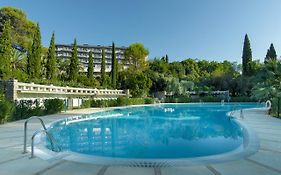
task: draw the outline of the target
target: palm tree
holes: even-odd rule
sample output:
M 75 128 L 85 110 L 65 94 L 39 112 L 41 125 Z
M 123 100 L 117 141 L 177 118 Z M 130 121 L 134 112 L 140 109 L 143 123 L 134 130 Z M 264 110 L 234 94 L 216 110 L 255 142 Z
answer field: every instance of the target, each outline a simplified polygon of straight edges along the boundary
M 276 61 L 269 61 L 266 65 L 264 69 L 262 77 L 259 83 L 256 84 L 256 86 L 254 86 L 252 93 L 252 97 L 253 97 L 259 100 L 272 100 L 272 98 L 281 96 L 281 63 Z
M 15 71 L 18 70 L 24 71 L 26 66 L 25 67 L 26 62 L 26 58 L 27 56 L 25 52 L 22 52 L 16 49 L 13 49 L 11 64 L 12 74 L 12 78 L 16 78 L 14 77 L 15 75 Z

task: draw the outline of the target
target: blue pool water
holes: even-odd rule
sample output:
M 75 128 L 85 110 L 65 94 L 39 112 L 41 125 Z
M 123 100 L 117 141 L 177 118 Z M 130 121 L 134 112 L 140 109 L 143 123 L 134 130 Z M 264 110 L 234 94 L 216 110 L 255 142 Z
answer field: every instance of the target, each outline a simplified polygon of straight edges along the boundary
M 227 104 L 223 105 L 219 104 L 160 104 L 162 105 L 142 106 L 115 109 L 107 111 L 92 114 L 74 117 L 59 121 L 50 126 L 49 131 L 63 151 L 69 151 L 89 155 L 119 158 L 148 159 L 164 159 L 187 158 L 215 155 L 231 151 L 239 147 L 244 142 L 243 135 L 243 128 L 238 125 L 235 121 L 226 116 L 226 113 L 235 109 L 258 107 L 258 104 Z M 47 144 L 48 149 L 51 146 Z

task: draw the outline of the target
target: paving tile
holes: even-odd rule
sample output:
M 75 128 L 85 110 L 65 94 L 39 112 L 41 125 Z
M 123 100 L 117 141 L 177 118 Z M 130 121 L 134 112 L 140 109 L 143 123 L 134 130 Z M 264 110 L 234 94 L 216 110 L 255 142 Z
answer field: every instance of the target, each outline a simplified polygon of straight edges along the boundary
M 281 134 L 279 135 L 267 134 L 261 133 L 259 133 L 257 134 L 260 139 L 272 140 L 281 142 Z
M 175 167 L 161 168 L 161 175 L 213 175 L 213 173 L 204 166 L 191 166 L 189 167 Z
M 102 167 L 101 166 L 97 166 L 90 164 L 79 163 L 67 161 L 63 163 L 62 163 L 59 165 L 49 169 L 45 170 L 39 174 L 46 175 L 93 175 L 97 174 Z
M 105 171 L 104 175 L 152 175 L 156 174 L 154 172 L 154 168 L 145 168 L 129 167 L 110 167 Z
M 2 162 L 13 159 L 15 158 L 24 156 L 20 150 L 21 149 L 16 148 L 18 149 L 12 148 L 7 148 L 3 149 L 0 149 L 0 168 L 1 166 L 1 162 Z
M 267 140 L 261 140 L 260 143 L 260 147 L 263 148 L 270 149 L 274 150 L 279 151 L 281 150 L 281 144 L 280 142 L 276 142 Z
M 276 152 L 267 151 L 261 150 L 260 149 L 257 153 L 249 157 L 248 159 L 256 161 L 260 163 L 276 169 L 281 171 L 281 151 L 280 153 Z
M 219 164 L 213 164 L 212 167 L 213 167 L 219 172 L 224 175 L 280 175 L 280 173 L 276 172 L 266 168 L 250 162 L 246 160 L 239 160 L 241 161 L 237 161 Z
M 27 157 L 24 158 L 15 160 L 11 162 L 3 164 L 1 164 L 0 173 L 2 175 L 31 175 L 48 167 L 53 165 L 57 163 L 58 161 L 49 162 L 47 161 L 43 161 L 40 159 L 36 158 L 30 159 Z

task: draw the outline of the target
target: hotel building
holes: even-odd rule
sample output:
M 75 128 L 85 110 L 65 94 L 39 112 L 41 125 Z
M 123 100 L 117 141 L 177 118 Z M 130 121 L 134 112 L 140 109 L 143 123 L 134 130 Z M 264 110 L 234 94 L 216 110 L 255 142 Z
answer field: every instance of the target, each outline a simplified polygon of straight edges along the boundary
M 88 62 L 89 52 L 92 51 L 94 67 L 94 73 L 98 75 L 101 71 L 102 53 L 102 48 L 104 48 L 105 54 L 106 72 L 110 72 L 111 71 L 112 51 L 112 46 L 108 46 L 94 45 L 82 44 L 84 45 L 77 45 L 78 58 L 80 63 L 83 68 L 83 72 L 87 72 L 88 68 Z M 70 59 L 72 55 L 72 52 L 73 44 L 57 44 L 55 45 L 56 49 L 56 53 L 57 59 L 66 60 Z M 119 64 L 123 63 L 124 57 L 124 52 L 126 48 L 127 47 L 115 47 L 116 57 L 117 60 Z M 124 64 L 124 68 L 128 68 L 128 64 Z

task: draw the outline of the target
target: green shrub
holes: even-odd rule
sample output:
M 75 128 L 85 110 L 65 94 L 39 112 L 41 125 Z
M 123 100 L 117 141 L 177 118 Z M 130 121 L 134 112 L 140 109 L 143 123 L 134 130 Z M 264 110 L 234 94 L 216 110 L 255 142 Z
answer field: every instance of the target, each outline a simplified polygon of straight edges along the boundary
M 113 99 L 109 100 L 92 100 L 91 103 L 91 107 L 112 107 L 117 106 L 117 101 L 116 99 Z
M 208 96 L 204 96 L 206 97 L 202 97 L 199 99 L 203 102 L 221 102 L 222 98 L 218 97 Z
M 208 96 L 196 97 L 190 98 L 192 97 L 183 96 L 180 96 L 176 97 L 166 97 L 165 102 L 168 103 L 190 103 L 207 102 L 220 102 L 222 99 L 219 97 Z
M 123 97 L 119 97 L 117 100 L 117 104 L 115 105 L 120 106 L 134 105 L 145 104 L 152 104 L 154 103 L 154 99 L 152 98 L 133 98 Z
M 166 97 L 165 99 L 165 103 L 186 103 L 191 102 L 191 98 L 186 96 L 180 96 L 176 97 Z
M 28 118 L 32 116 L 39 116 L 44 115 L 44 111 L 42 106 L 41 108 L 39 101 L 35 100 L 36 101 L 28 100 L 21 100 L 20 102 L 16 102 L 15 105 L 15 109 L 12 116 L 10 120 L 12 120 L 11 121 L 24 119 Z
M 64 109 L 64 101 L 60 99 L 48 99 L 44 101 L 45 113 L 48 114 L 52 114 L 60 112 Z
M 141 104 L 145 104 L 145 98 L 131 98 L 125 97 L 121 97 L 117 99 L 117 105 L 120 106 L 134 105 Z
M 7 99 L 3 99 L 1 100 L 0 101 L 0 124 L 5 122 L 11 120 L 11 116 L 14 108 L 14 106 L 12 102 L 5 100 Z
M 128 98 L 126 97 L 119 97 L 117 100 L 117 105 L 120 106 L 124 106 L 128 105 Z
M 279 113 L 279 116 L 281 116 L 281 100 L 280 98 L 279 105 L 279 112 L 278 110 L 278 98 L 273 98 L 272 101 L 271 109 L 270 110 L 270 114 L 274 116 L 278 116 L 278 111 Z
M 81 108 L 90 108 L 91 106 L 92 101 L 90 100 L 82 100 Z
M 144 101 L 145 99 L 145 104 L 154 104 L 155 103 L 155 99 L 153 98 L 145 98 Z
M 245 96 L 239 96 L 237 97 L 232 97 L 230 98 L 230 102 L 256 102 L 258 101 L 253 98 Z

